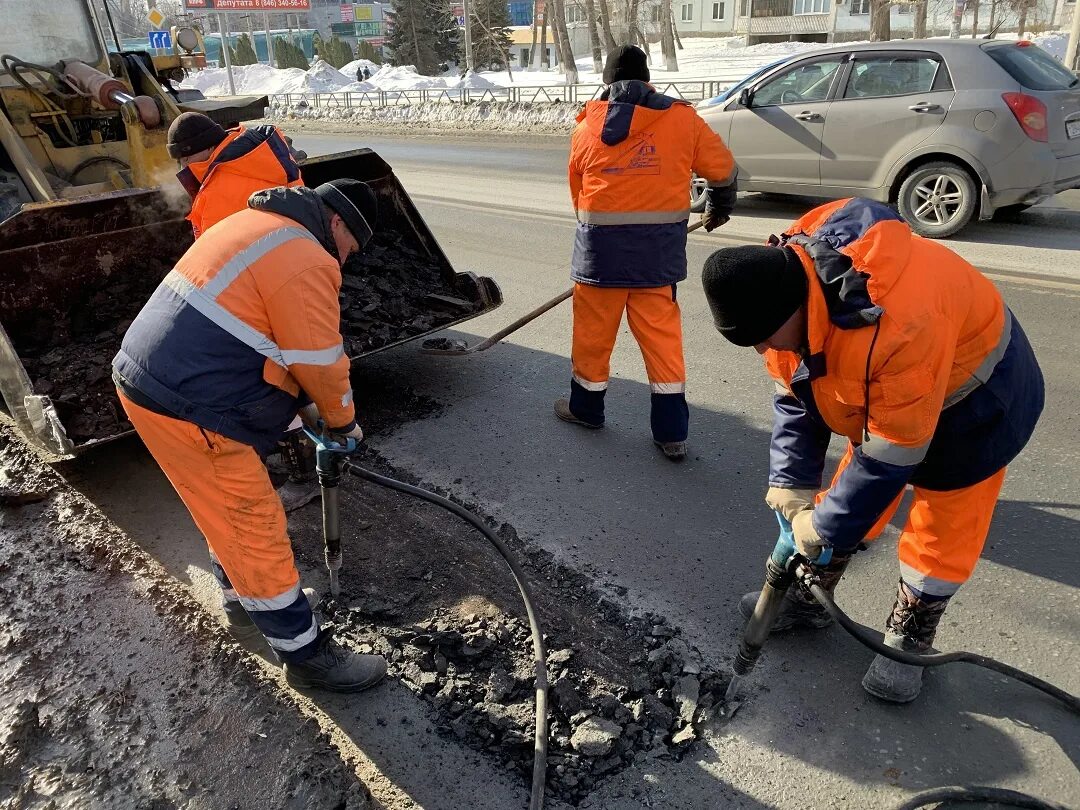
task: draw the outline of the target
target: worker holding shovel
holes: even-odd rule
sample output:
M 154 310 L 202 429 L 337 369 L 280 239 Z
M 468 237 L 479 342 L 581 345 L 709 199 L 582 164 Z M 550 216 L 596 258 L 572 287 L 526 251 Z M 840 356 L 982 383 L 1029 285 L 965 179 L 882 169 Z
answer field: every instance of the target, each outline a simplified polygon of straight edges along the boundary
M 662 95 L 650 85 L 646 54 L 635 46 L 624 46 L 609 53 L 604 73 L 606 88 L 600 100 L 588 103 L 573 134 L 569 164 L 570 190 L 578 221 L 572 259 L 574 314 L 571 395 L 554 403 L 559 419 L 593 429 L 604 425 L 604 400 L 609 378 L 609 360 L 624 312 L 643 354 L 651 388 L 651 424 L 653 440 L 667 458 L 677 461 L 685 457 L 688 428 L 681 318 L 675 286 L 686 278 L 686 247 L 690 184 L 693 173 L 709 182 L 708 202 L 702 221 L 708 232 L 728 221 L 736 199 L 735 163 L 728 149 L 688 103 Z

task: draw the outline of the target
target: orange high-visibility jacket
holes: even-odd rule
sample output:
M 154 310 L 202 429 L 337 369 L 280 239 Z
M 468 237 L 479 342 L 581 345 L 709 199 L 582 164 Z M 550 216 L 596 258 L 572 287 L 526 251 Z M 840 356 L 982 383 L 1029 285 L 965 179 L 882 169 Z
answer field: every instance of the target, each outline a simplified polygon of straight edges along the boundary
M 340 266 L 325 210 L 314 190 L 275 188 L 253 195 L 250 208 L 233 215 L 194 243 L 156 290 L 128 330 L 114 362 L 114 377 L 122 391 L 139 405 L 184 420 L 269 452 L 308 397 L 331 426 L 346 432 L 355 426 L 348 360 L 342 344 L 338 295 L 341 282 Z
M 853 459 L 815 510 L 813 522 L 821 537 L 839 549 L 852 549 L 908 482 L 936 491 L 958 489 L 980 482 L 1010 463 L 1030 438 L 1044 403 L 1042 375 L 1025 334 L 991 281 L 942 244 L 916 236 L 888 205 L 853 198 L 821 206 L 797 221 L 777 242 L 796 250 L 809 280 L 807 350 L 803 353 L 767 351 L 766 367 L 777 382 L 769 485 L 796 488 L 819 488 L 830 434 L 844 435 L 855 447 Z
M 663 95 L 642 81 L 625 81 L 612 84 L 601 101 L 589 101 L 572 136 L 569 164 L 570 191 L 578 222 L 572 261 L 572 278 L 579 283 L 618 287 L 654 287 L 676 283 L 686 278 L 686 224 L 689 217 L 689 185 L 694 172 L 715 187 L 729 189 L 734 204 L 735 162 L 726 146 L 689 104 Z
M 271 124 L 246 128 L 242 126 L 232 129 L 206 160 L 190 164 L 176 176 L 192 198 L 192 207 L 187 219 L 191 222 L 196 240 L 218 221 L 246 208 L 251 193 L 279 186 L 293 187 L 303 185 L 301 174 L 282 133 Z

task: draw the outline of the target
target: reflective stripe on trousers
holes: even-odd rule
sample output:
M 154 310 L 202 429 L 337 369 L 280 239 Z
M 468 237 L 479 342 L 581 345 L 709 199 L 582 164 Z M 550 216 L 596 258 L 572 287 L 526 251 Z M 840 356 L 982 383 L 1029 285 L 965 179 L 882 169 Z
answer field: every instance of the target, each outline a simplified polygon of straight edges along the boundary
M 225 598 L 238 600 L 283 661 L 303 661 L 315 652 L 319 627 L 301 590 L 287 531 L 285 513 L 260 458 L 252 447 L 184 421 L 151 412 L 120 395 L 120 400 L 135 429 L 179 495 L 211 549 L 214 570 Z

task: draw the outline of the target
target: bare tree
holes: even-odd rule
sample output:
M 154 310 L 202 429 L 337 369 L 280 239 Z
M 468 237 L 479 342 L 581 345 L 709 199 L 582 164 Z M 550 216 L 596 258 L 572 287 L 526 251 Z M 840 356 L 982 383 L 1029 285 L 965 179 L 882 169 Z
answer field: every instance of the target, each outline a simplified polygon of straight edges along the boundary
M 557 48 L 560 53 L 559 59 L 563 64 L 563 70 L 567 84 L 576 84 L 579 78 L 566 24 L 565 9 L 565 0 L 551 0 L 554 17 L 553 24 Z
M 599 13 L 601 30 L 604 42 L 604 50 L 609 53 L 616 48 L 617 44 L 612 33 L 611 24 L 610 0 L 595 0 L 599 7 Z
M 538 25 L 540 13 L 539 9 L 541 8 L 539 0 L 533 0 L 533 9 L 531 33 L 531 47 L 529 52 L 530 56 L 528 69 L 532 69 L 538 65 L 537 40 L 538 42 Z
M 1017 15 L 1018 21 L 1018 38 L 1023 38 L 1027 28 L 1028 16 L 1035 4 L 1035 0 L 1009 0 L 1009 4 Z
M 972 38 L 974 39 L 978 38 L 979 18 L 980 4 L 979 0 L 971 0 L 972 14 Z
M 871 0 L 871 24 L 870 41 L 887 41 L 891 39 L 891 0 Z
M 917 39 L 927 38 L 928 0 L 915 0 L 914 7 L 913 32 L 913 37 Z
M 543 7 L 541 31 L 541 40 L 540 63 L 542 68 L 551 68 L 547 45 L 548 21 L 547 3 L 545 2 Z
M 603 72 L 603 56 L 599 34 L 597 26 L 597 13 L 595 5 L 595 0 L 585 0 L 585 8 L 587 19 L 588 30 L 593 63 L 593 72 L 598 74 Z
M 659 26 L 660 30 L 661 48 L 666 71 L 678 71 L 678 62 L 675 48 L 673 30 L 673 20 L 671 0 L 662 0 Z
M 683 46 L 674 15 L 674 11 L 672 11 L 671 20 L 671 25 L 677 50 L 682 50 L 684 46 Z

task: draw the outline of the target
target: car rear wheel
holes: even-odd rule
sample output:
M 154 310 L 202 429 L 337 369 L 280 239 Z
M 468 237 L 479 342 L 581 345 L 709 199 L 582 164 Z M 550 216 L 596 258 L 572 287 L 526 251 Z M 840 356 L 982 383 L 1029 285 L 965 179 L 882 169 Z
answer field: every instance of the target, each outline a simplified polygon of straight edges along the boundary
M 693 213 L 700 213 L 704 212 L 706 206 L 708 185 L 707 181 L 694 175 L 691 180 L 690 191 L 690 208 Z
M 918 167 L 907 176 L 900 187 L 897 203 L 901 215 L 918 235 L 930 238 L 943 238 L 954 235 L 968 224 L 976 213 L 977 199 L 977 187 L 970 174 L 961 165 L 941 160 Z

